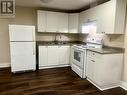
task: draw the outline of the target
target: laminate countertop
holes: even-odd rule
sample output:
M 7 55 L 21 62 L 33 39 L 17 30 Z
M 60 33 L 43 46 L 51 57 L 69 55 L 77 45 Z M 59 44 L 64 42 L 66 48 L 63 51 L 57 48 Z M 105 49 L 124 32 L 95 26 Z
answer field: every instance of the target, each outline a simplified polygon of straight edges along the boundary
M 110 47 L 104 46 L 103 48 L 99 48 L 87 49 L 87 50 L 101 54 L 115 54 L 124 53 L 124 48 L 122 48 Z
M 58 42 L 52 41 L 37 41 L 36 43 L 37 47 L 40 46 L 50 46 L 63 45 L 61 46 L 68 45 L 85 45 L 86 43 L 85 42 L 77 41 L 56 41 Z M 120 48 L 114 47 L 105 46 L 102 48 L 87 48 L 87 50 L 102 54 L 113 54 L 124 53 L 124 48 Z
M 62 45 L 85 45 L 86 43 L 85 42 L 75 41 L 56 41 L 58 42 L 52 41 L 37 41 L 36 44 L 38 46 L 49 46 Z

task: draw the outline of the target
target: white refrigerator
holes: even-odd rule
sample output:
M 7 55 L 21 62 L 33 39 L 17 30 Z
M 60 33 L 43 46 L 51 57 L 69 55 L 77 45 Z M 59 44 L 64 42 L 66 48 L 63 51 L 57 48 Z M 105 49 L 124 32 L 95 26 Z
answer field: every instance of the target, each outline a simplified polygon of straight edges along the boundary
M 35 34 L 35 26 L 19 25 L 9 25 L 9 31 L 10 43 L 10 47 L 11 63 L 11 72 L 16 73 L 16 72 L 25 71 L 32 70 L 36 70 L 36 49 Z

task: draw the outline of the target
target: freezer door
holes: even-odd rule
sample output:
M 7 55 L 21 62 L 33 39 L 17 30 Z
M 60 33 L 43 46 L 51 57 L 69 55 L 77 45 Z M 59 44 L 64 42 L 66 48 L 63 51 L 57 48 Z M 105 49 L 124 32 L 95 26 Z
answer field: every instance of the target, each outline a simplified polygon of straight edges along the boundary
M 36 68 L 36 58 L 35 54 L 36 56 L 35 42 L 12 42 L 10 43 L 11 53 L 11 68 L 12 72 L 24 71 L 29 70 L 35 70 Z
M 10 41 L 35 41 L 35 26 L 31 26 L 21 25 L 9 25 L 9 31 Z

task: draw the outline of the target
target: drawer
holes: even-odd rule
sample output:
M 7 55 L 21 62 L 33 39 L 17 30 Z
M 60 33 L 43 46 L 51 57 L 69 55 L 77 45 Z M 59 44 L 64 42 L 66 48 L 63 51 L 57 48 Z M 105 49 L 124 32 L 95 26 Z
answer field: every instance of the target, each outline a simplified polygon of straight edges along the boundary
M 87 51 L 87 57 L 89 57 L 93 59 L 98 59 L 99 57 L 99 59 L 103 56 L 101 54 L 90 51 Z
M 72 70 L 82 78 L 83 76 L 83 69 L 79 68 L 79 67 L 72 63 L 71 68 Z

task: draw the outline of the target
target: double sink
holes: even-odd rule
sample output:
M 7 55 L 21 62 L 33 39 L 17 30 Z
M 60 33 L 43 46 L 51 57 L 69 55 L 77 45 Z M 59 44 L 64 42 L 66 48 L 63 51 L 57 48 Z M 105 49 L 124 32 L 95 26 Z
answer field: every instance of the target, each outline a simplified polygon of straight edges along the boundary
M 48 45 L 64 45 L 68 43 L 69 42 L 62 42 L 58 41 L 55 41 L 51 42 L 47 42 Z

